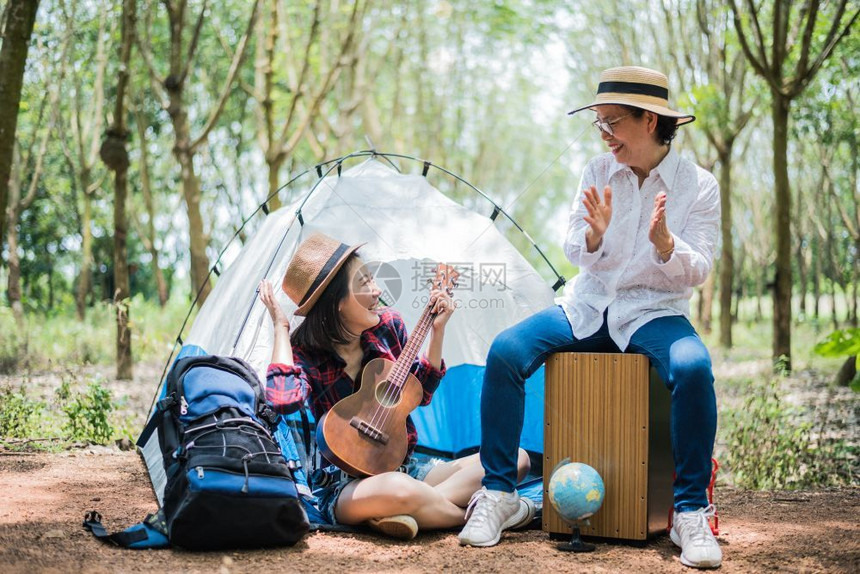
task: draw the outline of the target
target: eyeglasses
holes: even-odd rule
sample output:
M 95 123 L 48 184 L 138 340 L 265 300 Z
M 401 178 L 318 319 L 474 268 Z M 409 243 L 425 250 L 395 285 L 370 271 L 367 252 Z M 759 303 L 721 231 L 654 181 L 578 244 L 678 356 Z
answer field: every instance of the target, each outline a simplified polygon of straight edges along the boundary
M 632 112 L 625 115 L 607 122 L 599 120 L 595 120 L 592 124 L 598 131 L 605 133 L 610 136 L 614 136 L 614 131 L 612 126 L 616 124 L 627 117 L 628 117 L 634 114 Z

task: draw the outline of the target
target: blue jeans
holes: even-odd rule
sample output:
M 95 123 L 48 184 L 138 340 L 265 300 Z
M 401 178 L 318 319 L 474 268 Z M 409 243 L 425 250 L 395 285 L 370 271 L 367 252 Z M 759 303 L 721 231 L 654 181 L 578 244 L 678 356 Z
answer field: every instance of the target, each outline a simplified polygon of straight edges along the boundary
M 525 380 L 539 368 L 550 354 L 565 351 L 588 352 L 621 352 L 610 337 L 606 323 L 591 337 L 575 339 L 568 319 L 560 306 L 553 306 L 500 333 L 492 343 L 487 360 L 481 402 L 481 423 L 482 427 L 481 460 L 486 473 L 482 484 L 489 489 L 513 492 L 516 483 L 518 446 L 524 418 Z M 684 316 L 669 316 L 650 321 L 635 332 L 626 351 L 646 355 L 670 390 L 672 399 L 670 429 L 675 466 L 674 503 L 676 511 L 683 512 L 708 506 L 707 489 L 711 474 L 711 460 L 716 431 L 717 415 L 714 381 L 709 353 L 689 321 Z

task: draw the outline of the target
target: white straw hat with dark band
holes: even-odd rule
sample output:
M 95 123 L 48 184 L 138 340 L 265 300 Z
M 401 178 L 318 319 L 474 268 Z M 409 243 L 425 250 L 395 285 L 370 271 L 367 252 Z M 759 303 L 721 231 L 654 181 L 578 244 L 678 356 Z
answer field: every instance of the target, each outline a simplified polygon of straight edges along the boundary
M 299 316 L 306 316 L 339 270 L 352 254 L 364 244 L 350 246 L 321 233 L 315 233 L 300 244 L 296 250 L 287 268 L 282 285 L 283 290 L 298 307 L 294 313 Z
M 573 110 L 568 115 L 574 114 L 585 109 L 592 109 L 597 106 L 611 104 L 632 106 L 653 112 L 659 115 L 676 118 L 676 122 L 678 126 L 695 121 L 695 116 L 678 112 L 669 108 L 668 101 L 669 92 L 667 76 L 660 72 L 639 66 L 627 66 L 606 69 L 601 74 L 595 102 Z

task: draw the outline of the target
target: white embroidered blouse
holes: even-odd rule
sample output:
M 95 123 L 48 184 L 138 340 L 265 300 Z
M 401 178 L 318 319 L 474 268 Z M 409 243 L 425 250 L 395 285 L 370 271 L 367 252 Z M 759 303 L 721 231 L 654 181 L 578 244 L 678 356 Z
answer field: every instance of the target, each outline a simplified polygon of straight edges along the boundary
M 704 282 L 712 267 L 720 225 L 720 200 L 719 187 L 713 175 L 670 149 L 663 161 L 650 173 L 640 189 L 637 177 L 627 165 L 617 163 L 611 153 L 599 155 L 587 164 L 570 212 L 568 232 L 564 246 L 566 257 L 581 270 L 573 281 L 569 282 L 557 302 L 563 307 L 577 339 L 586 338 L 600 329 L 606 309 L 610 336 L 621 350 L 625 350 L 633 334 L 641 326 L 658 317 L 678 315 L 689 317 L 689 301 L 694 287 Z M 598 248 L 592 254 L 587 251 L 585 233 L 588 225 L 583 219 L 587 212 L 581 200 L 582 190 L 594 185 L 602 198 L 605 185 L 612 188 L 612 214 L 610 224 Z M 667 225 L 674 238 L 674 251 L 667 262 L 662 262 L 648 236 L 655 197 L 661 191 L 667 192 L 666 215 Z

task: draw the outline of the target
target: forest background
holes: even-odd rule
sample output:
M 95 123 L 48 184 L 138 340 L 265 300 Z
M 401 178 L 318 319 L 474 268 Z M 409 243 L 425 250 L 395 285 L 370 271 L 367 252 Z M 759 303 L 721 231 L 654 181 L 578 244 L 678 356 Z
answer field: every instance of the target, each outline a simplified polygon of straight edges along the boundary
M 514 1 L 166 0 L 5 0 L 0 8 L 0 241 L 0 370 L 5 376 L 0 409 L 0 440 L 5 448 L 39 448 L 75 440 L 105 442 L 123 435 L 133 439 L 136 424 L 110 415 L 122 402 L 80 365 L 111 365 L 117 380 L 132 380 L 136 365 L 164 362 L 191 302 L 203 303 L 217 277 L 210 271 L 220 250 L 235 233 L 243 242 L 263 219 L 245 220 L 262 202 L 270 211 L 292 203 L 306 187 L 283 185 L 322 161 L 367 148 L 424 158 L 470 180 L 514 217 L 567 279 L 576 274 L 560 250 L 568 214 L 586 160 L 605 150 L 589 112 L 567 117 L 568 110 L 591 100 L 602 68 L 639 64 L 665 71 L 670 79 L 672 105 L 695 114 L 698 121 L 681 129 L 673 147 L 717 176 L 722 196 L 721 244 L 714 271 L 694 297 L 694 319 L 719 362 L 765 361 L 768 369 L 727 377 L 737 416 L 777 412 L 759 426 L 729 417 L 723 439 L 745 485 L 857 484 L 857 395 L 838 395 L 848 413 L 815 414 L 815 405 L 785 399 L 809 376 L 831 403 L 841 385 L 858 387 L 860 251 L 860 102 L 860 2 L 845 0 L 687 0 L 579 2 Z M 69 372 L 52 394 L 34 392 L 34 372 Z M 432 182 L 460 203 L 476 208 L 469 189 L 444 178 Z M 544 266 L 518 233 L 509 235 L 539 270 Z M 760 460 L 767 455 L 789 469 L 781 479 Z M 757 454 L 746 471 L 740 465 L 754 450 Z

